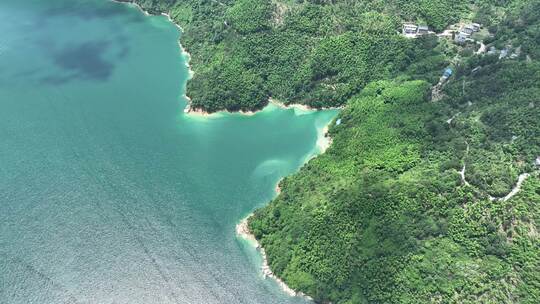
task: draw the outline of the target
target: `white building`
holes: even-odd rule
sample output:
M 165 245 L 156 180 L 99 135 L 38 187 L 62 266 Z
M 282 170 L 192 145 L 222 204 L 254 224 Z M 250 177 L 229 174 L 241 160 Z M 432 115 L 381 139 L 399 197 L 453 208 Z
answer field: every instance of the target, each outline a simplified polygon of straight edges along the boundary
M 431 33 L 428 26 L 426 25 L 417 25 L 413 23 L 407 22 L 403 23 L 402 32 L 403 35 L 408 38 L 415 38 L 419 36 Z
M 410 23 L 404 23 L 402 29 L 402 34 L 406 37 L 412 38 L 416 37 L 418 29 L 418 27 L 416 24 Z

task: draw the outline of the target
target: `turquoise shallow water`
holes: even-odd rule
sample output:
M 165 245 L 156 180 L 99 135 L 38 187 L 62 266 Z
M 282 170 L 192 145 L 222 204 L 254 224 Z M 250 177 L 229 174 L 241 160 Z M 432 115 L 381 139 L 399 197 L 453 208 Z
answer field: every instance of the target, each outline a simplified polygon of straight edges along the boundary
M 187 71 L 177 43 L 179 32 L 165 17 L 147 17 L 133 7 L 103 0 L 1 0 L 0 5 L 0 303 L 304 303 L 302 299 L 286 296 L 272 280 L 261 278 L 259 255 L 235 236 L 235 224 L 256 207 L 264 205 L 274 196 L 274 186 L 279 178 L 295 171 L 315 149 L 317 131 L 335 115 L 335 111 L 311 113 L 271 108 L 252 116 L 222 114 L 208 120 L 182 114 L 185 103 L 182 98 Z

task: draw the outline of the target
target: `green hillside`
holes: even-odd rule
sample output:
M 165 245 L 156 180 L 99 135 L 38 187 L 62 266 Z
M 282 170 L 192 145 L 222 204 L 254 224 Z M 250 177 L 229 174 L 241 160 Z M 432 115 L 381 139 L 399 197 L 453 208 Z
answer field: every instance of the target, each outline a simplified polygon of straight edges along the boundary
M 536 160 L 540 155 L 540 1 L 481 1 L 352 1 L 188 0 L 184 1 L 136 0 L 154 12 L 168 11 L 183 28 L 182 44 L 191 52 L 195 76 L 188 84 L 187 93 L 193 100 L 192 106 L 208 111 L 261 109 L 271 97 L 286 103 L 300 103 L 315 107 L 344 106 L 343 110 L 328 131 L 334 142 L 326 153 L 310 161 L 298 173 L 283 179 L 279 196 L 266 207 L 256 211 L 248 224 L 265 249 L 271 269 L 290 286 L 311 296 L 318 302 L 347 303 L 540 303 L 540 176 Z M 405 39 L 399 33 L 402 22 L 410 20 L 427 24 L 436 32 L 459 20 L 478 21 L 485 27 L 478 35 L 488 50 L 475 55 L 481 46 L 475 43 L 460 45 L 430 35 L 415 39 Z M 432 101 L 432 88 L 448 65 L 455 72 L 442 87 L 437 101 Z
M 272 269 L 293 288 L 304 291 L 318 300 L 338 303 L 540 303 L 540 243 L 538 229 L 540 222 L 540 177 L 535 160 L 540 154 L 540 64 L 537 60 L 538 28 L 540 5 L 536 3 L 519 10 L 494 30 L 498 33 L 493 39 L 493 44 L 521 43 L 523 52 L 514 60 L 498 59 L 498 55 L 463 57 L 457 66 L 457 72 L 442 91 L 446 95 L 438 102 L 429 102 L 429 86 L 423 81 L 382 81 L 371 83 L 357 96 L 351 99 L 338 118 L 341 123 L 330 128 L 333 144 L 326 153 L 309 162 L 296 174 L 281 181 L 282 192 L 269 206 L 257 211 L 249 225 L 265 249 Z M 510 193 L 524 173 L 528 173 L 518 194 L 507 200 L 498 199 Z M 519 30 L 513 26 L 529 17 L 528 26 Z M 524 45 L 529 45 L 531 53 L 523 54 Z
M 188 83 L 187 91 L 192 100 L 192 106 L 210 112 L 226 109 L 231 111 L 259 109 L 266 106 L 269 96 L 284 103 L 299 103 L 319 108 L 341 106 L 371 81 L 395 77 L 412 63 L 418 60 L 414 42 L 399 36 L 402 20 L 418 20 L 439 31 L 469 12 L 466 1 L 445 0 L 437 1 L 420 0 L 366 1 L 349 0 L 327 1 L 215 0 L 136 0 L 145 8 L 152 12 L 168 12 L 183 29 L 182 44 L 192 56 L 192 65 L 195 75 Z M 444 66 L 444 57 L 432 57 L 429 62 L 430 66 L 437 67 Z
M 283 180 L 281 184 L 282 192 L 269 206 L 257 211 L 249 226 L 265 248 L 272 269 L 293 288 L 301 290 L 319 300 L 343 303 L 537 303 L 540 298 L 540 246 L 537 229 L 540 219 L 540 180 L 532 162 L 540 149 L 540 63 L 505 62 L 486 66 L 475 77 L 461 75 L 447 90 L 461 90 L 461 80 L 470 80 L 468 90 L 479 90 L 471 98 L 449 97 L 435 104 L 427 100 L 428 87 L 424 81 L 395 82 L 383 81 L 370 84 L 359 96 L 352 99 L 340 115 L 341 124 L 329 129 L 334 142 L 327 152 L 306 164 L 300 172 Z M 531 172 L 517 196 L 505 201 L 490 201 L 489 196 L 503 197 L 513 189 L 520 173 Z M 479 96 L 493 90 L 493 86 L 500 88 L 488 98 Z M 449 124 L 446 119 L 458 111 L 462 112 Z M 531 77 L 526 81 L 516 83 L 516 77 Z M 465 184 L 459 174 L 465 164 Z M 474 100 L 473 105 L 467 106 L 468 100 Z M 536 99 L 534 107 L 528 104 Z

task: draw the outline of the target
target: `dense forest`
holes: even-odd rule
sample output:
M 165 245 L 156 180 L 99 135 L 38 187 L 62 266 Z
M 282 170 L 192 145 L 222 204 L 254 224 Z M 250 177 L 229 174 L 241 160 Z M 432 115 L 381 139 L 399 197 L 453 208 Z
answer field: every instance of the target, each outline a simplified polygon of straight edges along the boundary
M 539 39 L 540 3 L 531 3 L 510 12 L 505 20 L 493 28 L 492 45 L 521 45 L 521 53 L 513 59 L 500 59 L 498 54 L 463 56 L 455 65 L 456 72 L 443 89 L 443 98 L 435 103 L 430 101 L 430 85 L 424 81 L 397 79 L 372 82 L 350 100 L 338 118 L 341 123 L 330 128 L 333 144 L 326 153 L 312 160 L 297 173 L 281 181 L 282 192 L 269 206 L 257 211 L 249 226 L 265 249 L 272 269 L 292 287 L 305 292 L 321 302 L 354 303 L 540 303 L 540 243 L 538 229 L 540 222 L 540 177 L 535 159 L 540 155 L 540 66 L 537 49 Z M 518 184 L 519 176 L 525 179 L 517 195 L 503 199 Z
M 360 95 L 352 99 L 340 115 L 341 123 L 329 129 L 334 142 L 327 152 L 306 164 L 300 172 L 283 180 L 280 195 L 267 207 L 257 211 L 249 226 L 265 249 L 272 269 L 293 288 L 304 291 L 318 300 L 340 303 L 537 303 L 540 299 L 540 245 L 537 228 L 540 223 L 540 178 L 534 168 L 534 159 L 540 148 L 540 63 L 502 62 L 484 66 L 472 79 L 463 74 L 449 85 L 447 97 L 438 103 L 428 102 L 429 86 L 423 81 L 378 81 L 367 86 Z M 519 173 L 532 173 L 516 196 L 508 200 L 489 200 L 504 196 L 515 186 Z M 462 97 L 462 80 L 469 81 Z M 456 113 L 461 113 L 449 123 L 448 119 Z M 459 172 L 464 168 L 464 181 Z M 519 82 L 516 78 L 528 78 Z
M 262 0 L 135 0 L 144 8 L 154 13 L 167 12 L 183 28 L 182 43 L 192 57 L 193 78 L 188 83 L 187 91 L 192 101 L 192 107 L 210 112 L 221 110 L 255 110 L 264 107 L 268 102 L 269 97 L 287 104 L 294 103 L 305 104 L 316 108 L 341 106 L 371 81 L 393 77 L 418 60 L 415 44 L 399 35 L 402 20 L 414 20 L 427 24 L 437 31 L 458 20 L 461 15 L 467 13 L 466 0 L 411 0 L 369 1 L 347 0 L 330 1 L 312 0 L 307 1 L 291 0 L 282 1 Z M 443 58 L 434 56 L 425 62 L 424 70 L 444 66 Z
M 188 93 L 193 99 L 193 106 L 209 111 L 259 109 L 272 97 L 286 103 L 301 103 L 316 107 L 344 106 L 328 131 L 334 142 L 326 153 L 311 160 L 297 173 L 280 181 L 281 193 L 267 207 L 257 210 L 248 225 L 265 249 L 271 269 L 290 286 L 311 296 L 318 302 L 351 303 L 540 303 L 540 164 L 536 162 L 540 152 L 540 1 L 520 0 L 444 1 L 420 0 L 359 1 L 345 0 L 326 1 L 204 0 L 136 0 L 152 12 L 169 12 L 184 29 L 182 43 L 192 54 L 195 75 L 188 85 Z M 482 22 L 485 30 L 482 39 L 489 52 L 479 52 L 477 43 L 458 44 L 430 35 L 407 40 L 398 33 L 402 20 L 427 24 L 436 32 L 459 20 Z M 440 86 L 440 98 L 433 98 L 433 88 L 447 65 L 453 68 L 454 74 Z

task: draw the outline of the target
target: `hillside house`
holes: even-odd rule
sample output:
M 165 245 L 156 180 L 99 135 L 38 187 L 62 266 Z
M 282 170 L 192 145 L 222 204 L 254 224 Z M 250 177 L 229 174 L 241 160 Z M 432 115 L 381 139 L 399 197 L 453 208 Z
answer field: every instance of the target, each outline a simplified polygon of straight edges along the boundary
M 471 41 L 471 35 L 465 32 L 461 32 L 461 30 L 455 37 L 455 42 L 460 43 L 464 43 L 468 41 Z
M 488 51 L 487 54 L 490 55 L 494 55 L 498 53 L 497 49 L 493 46 L 491 46 Z
M 509 49 L 507 46 L 505 49 L 501 50 L 501 52 L 499 54 L 499 59 L 503 59 L 507 57 L 509 53 Z
M 472 34 L 479 31 L 481 27 L 481 25 L 477 23 L 471 23 L 473 24 L 468 24 L 461 27 L 459 31 L 455 36 L 455 42 L 460 43 L 464 43 L 468 41 L 475 41 L 471 38 Z
M 418 26 L 412 23 L 404 23 L 402 29 L 402 33 L 405 37 L 414 38 L 416 37 L 418 29 Z
M 465 25 L 461 30 L 460 32 L 463 32 L 469 35 L 472 35 L 475 31 L 473 26 L 471 25 Z
M 434 33 L 429 31 L 429 27 L 426 25 L 419 25 L 409 22 L 405 22 L 407 23 L 403 23 L 402 29 L 402 33 L 404 37 L 411 38 L 415 38 L 419 36 L 424 35 L 431 33 Z
M 417 35 L 424 35 L 429 33 L 429 29 L 427 25 L 419 25 L 417 31 Z

